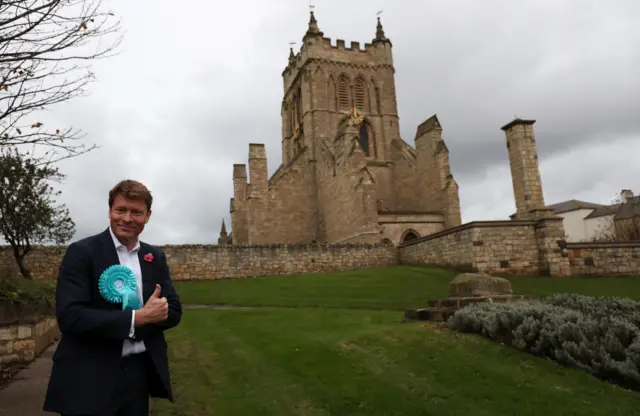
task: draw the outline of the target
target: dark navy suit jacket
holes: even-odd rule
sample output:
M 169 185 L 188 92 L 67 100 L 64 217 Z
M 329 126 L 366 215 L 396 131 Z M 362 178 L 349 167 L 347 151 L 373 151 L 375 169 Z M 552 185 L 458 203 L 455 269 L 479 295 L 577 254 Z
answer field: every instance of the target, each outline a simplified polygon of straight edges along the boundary
M 98 280 L 103 271 L 110 266 L 120 262 L 110 233 L 108 229 L 101 233 L 73 243 L 69 246 L 60 266 L 56 291 L 56 317 L 62 336 L 53 358 L 53 366 L 43 409 L 45 411 L 67 414 L 90 414 L 98 411 L 108 405 L 116 385 L 124 340 L 128 338 L 131 325 L 132 311 L 122 309 L 122 304 L 110 303 L 103 299 L 98 290 Z M 143 300 L 145 304 L 158 283 L 161 287 L 161 296 L 167 298 L 169 306 L 168 319 L 159 323 L 140 326 L 135 329 L 135 341 L 143 341 L 155 369 L 150 376 L 150 396 L 173 400 L 164 330 L 177 326 L 181 319 L 182 309 L 179 297 L 172 283 L 165 253 L 141 241 L 139 255 L 143 285 Z M 153 254 L 153 261 L 147 262 L 143 258 L 146 253 Z

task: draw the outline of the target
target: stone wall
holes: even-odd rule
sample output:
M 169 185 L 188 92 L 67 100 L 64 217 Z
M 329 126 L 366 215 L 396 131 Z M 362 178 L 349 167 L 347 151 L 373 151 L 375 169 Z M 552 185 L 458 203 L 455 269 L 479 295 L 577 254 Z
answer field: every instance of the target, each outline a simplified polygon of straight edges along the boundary
M 35 308 L 8 301 L 0 301 L 0 363 L 30 362 L 38 356 L 58 339 L 59 331 L 56 320 L 52 311 L 45 308 Z
M 582 243 L 567 243 L 566 246 L 572 275 L 583 276 L 640 276 L 640 241 L 633 242 Z
M 399 258 L 401 264 L 414 264 L 435 265 L 507 275 L 535 275 L 540 273 L 537 244 L 535 234 L 536 221 L 487 221 L 469 223 L 408 242 L 399 246 Z
M 58 268 L 61 260 L 66 250 L 66 246 L 35 246 L 26 258 L 26 265 L 33 273 L 33 277 L 37 279 L 50 278 L 57 275 Z M 7 275 L 17 275 L 19 271 L 14 258 L 11 248 L 7 246 L 0 246 L 0 274 Z
M 593 276 L 640 276 L 640 242 L 572 243 L 567 243 L 561 240 L 562 230 L 561 221 L 552 218 L 535 221 L 509 221 L 473 222 L 408 242 L 398 246 L 400 264 L 418 264 L 442 266 L 505 275 Z
M 497 221 L 473 222 L 416 239 L 398 246 L 397 251 L 392 246 L 381 244 L 299 245 L 191 245 L 159 246 L 167 255 L 174 280 L 242 278 L 246 277 L 327 272 L 402 264 L 433 265 L 505 275 L 595 276 L 640 275 L 640 242 L 580 243 L 565 243 L 557 237 L 558 220 L 543 221 Z M 54 280 L 57 276 L 58 267 L 67 247 L 36 247 L 27 257 L 27 264 L 36 279 Z M 0 273 L 17 272 L 10 248 L 0 246 Z M 353 239 L 368 237 L 363 235 Z
M 378 217 L 378 221 L 383 230 L 382 234 L 393 242 L 401 242 L 407 232 L 412 232 L 419 237 L 429 235 L 443 230 L 443 217 L 441 213 L 419 212 L 381 212 Z
M 393 265 L 397 263 L 395 248 L 381 244 L 343 244 L 341 245 L 268 245 L 260 246 L 238 245 L 175 245 L 159 246 L 166 254 L 174 280 L 235 278 L 319 272 L 327 272 Z M 27 256 L 26 263 L 36 279 L 56 280 L 59 264 L 67 247 L 37 247 Z M 10 250 L 0 246 L 0 270 L 10 268 L 13 262 Z

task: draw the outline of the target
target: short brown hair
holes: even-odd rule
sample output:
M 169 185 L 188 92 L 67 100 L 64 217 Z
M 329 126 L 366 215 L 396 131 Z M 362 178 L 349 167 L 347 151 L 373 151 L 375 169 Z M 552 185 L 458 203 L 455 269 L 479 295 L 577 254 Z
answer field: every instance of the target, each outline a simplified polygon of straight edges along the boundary
M 115 198 L 119 195 L 121 195 L 127 199 L 140 200 L 145 202 L 148 210 L 151 210 L 151 207 L 153 200 L 151 193 L 147 187 L 140 182 L 133 180 L 127 179 L 120 182 L 113 187 L 109 193 L 109 208 L 112 208 Z

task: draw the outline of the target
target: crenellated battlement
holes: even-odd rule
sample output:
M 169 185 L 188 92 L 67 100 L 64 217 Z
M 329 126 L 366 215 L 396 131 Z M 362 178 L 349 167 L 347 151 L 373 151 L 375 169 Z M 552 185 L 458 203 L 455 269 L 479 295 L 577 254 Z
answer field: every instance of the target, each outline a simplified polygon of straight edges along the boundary
M 332 43 L 333 39 L 328 37 L 323 37 L 322 42 L 322 46 L 326 49 L 335 49 L 351 51 L 355 51 L 365 53 L 372 53 L 376 47 L 373 43 L 367 42 L 364 43 L 364 48 L 361 48 L 361 42 L 357 41 L 350 41 L 350 46 L 346 48 L 346 42 L 342 39 L 336 39 L 335 45 Z
M 325 62 L 355 66 L 372 67 L 389 66 L 393 69 L 392 48 L 391 41 L 385 37 L 379 19 L 376 36 L 371 42 L 349 41 L 349 47 L 344 39 L 333 39 L 325 36 L 319 30 L 316 21 L 312 14 L 309 29 L 305 36 L 298 52 L 294 54 L 292 49 L 289 61 L 282 73 L 285 96 L 298 77 L 302 69 L 310 62 Z

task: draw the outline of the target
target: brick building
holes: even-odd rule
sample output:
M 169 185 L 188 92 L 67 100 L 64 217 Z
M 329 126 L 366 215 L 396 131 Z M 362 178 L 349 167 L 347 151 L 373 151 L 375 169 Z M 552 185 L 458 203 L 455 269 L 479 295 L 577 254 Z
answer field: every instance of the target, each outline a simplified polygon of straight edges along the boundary
M 442 138 L 442 128 L 435 114 L 417 127 L 414 148 L 400 138 L 391 41 L 386 37 L 379 18 L 372 43 L 351 42 L 349 48 L 339 38 L 333 46 L 331 39 L 324 36 L 312 12 L 299 52 L 291 50 L 288 62 L 282 74 L 284 90 L 281 110 L 282 126 L 282 163 L 272 176 L 268 177 L 266 149 L 263 144 L 249 144 L 248 166 L 236 163 L 233 168 L 234 195 L 230 203 L 232 244 L 307 243 L 371 243 L 386 241 L 395 244 L 460 225 L 461 221 L 458 186 L 451 173 L 448 150 Z

